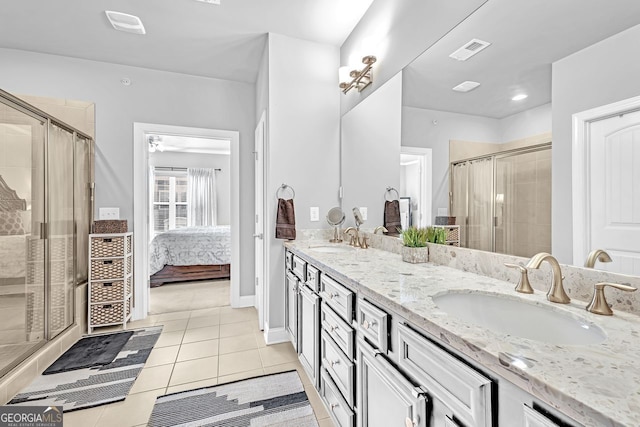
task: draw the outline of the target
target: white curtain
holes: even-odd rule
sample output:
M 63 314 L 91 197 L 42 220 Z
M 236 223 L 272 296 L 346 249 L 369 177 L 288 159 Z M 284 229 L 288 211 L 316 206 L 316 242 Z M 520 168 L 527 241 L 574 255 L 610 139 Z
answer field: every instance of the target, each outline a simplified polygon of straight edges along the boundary
M 461 246 L 467 246 L 467 224 L 468 208 L 467 204 L 468 200 L 468 183 L 469 163 L 467 162 L 452 165 L 452 203 L 450 215 L 456 217 L 456 224 L 460 226 L 460 238 Z
M 206 226 L 217 225 L 217 208 L 216 185 L 215 173 L 214 169 L 204 168 L 188 168 L 188 224 L 191 226 Z

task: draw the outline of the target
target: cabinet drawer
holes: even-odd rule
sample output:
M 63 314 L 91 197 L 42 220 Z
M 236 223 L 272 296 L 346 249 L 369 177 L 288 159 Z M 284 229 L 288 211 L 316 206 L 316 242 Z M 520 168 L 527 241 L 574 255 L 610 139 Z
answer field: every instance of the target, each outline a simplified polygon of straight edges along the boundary
M 354 330 L 332 310 L 323 299 L 322 304 L 321 318 L 322 328 L 334 341 L 338 346 L 347 356 L 351 361 L 354 357 Z
M 128 248 L 130 240 L 125 240 L 125 236 L 119 236 L 117 237 L 91 237 L 90 249 L 91 253 L 90 254 L 92 258 L 106 258 L 122 256 L 129 253 Z
M 295 255 L 293 255 L 292 262 L 292 270 L 300 280 L 304 282 L 306 279 L 306 272 L 307 262 Z
M 324 301 L 330 305 L 343 319 L 350 323 L 353 317 L 353 293 L 348 289 L 336 281 L 325 275 L 321 275 L 321 295 Z
M 320 292 L 320 271 L 316 268 L 310 265 L 307 265 L 306 276 L 306 285 L 311 288 L 315 292 Z
M 333 382 L 326 370 L 322 369 L 321 378 L 321 388 L 320 393 L 322 398 L 326 405 L 331 417 L 337 426 L 342 427 L 355 427 L 355 415 L 347 403 L 342 397 L 336 386 Z
M 465 425 L 471 425 L 481 427 L 492 426 L 491 397 L 491 381 L 405 325 L 401 324 L 398 327 L 398 341 L 399 367 L 425 387 L 430 395 L 438 399 L 451 409 L 457 418 Z
M 358 330 L 375 346 L 381 351 L 386 354 L 388 350 L 388 333 L 389 315 L 385 312 L 377 308 L 366 300 L 361 299 L 358 301 L 357 314 Z
M 321 352 L 322 366 L 327 370 L 335 384 L 349 405 L 353 408 L 354 402 L 354 383 L 355 365 L 339 348 L 332 338 L 327 335 L 324 330 L 321 335 L 322 344 L 321 345 Z

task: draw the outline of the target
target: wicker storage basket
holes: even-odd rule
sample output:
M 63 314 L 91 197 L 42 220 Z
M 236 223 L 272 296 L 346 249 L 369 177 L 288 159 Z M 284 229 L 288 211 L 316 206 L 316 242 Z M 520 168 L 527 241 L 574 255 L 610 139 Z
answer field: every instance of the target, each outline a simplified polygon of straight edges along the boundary
M 447 231 L 447 235 L 446 240 L 449 241 L 458 241 L 459 239 L 459 228 L 457 227 L 453 228 L 448 228 Z
M 123 302 L 119 302 L 91 305 L 91 317 L 93 325 L 100 325 L 116 323 L 123 323 L 125 318 L 129 313 L 130 309 L 129 305 L 131 300 L 126 301 L 126 314 L 124 311 L 125 306 Z
M 108 260 L 91 260 L 91 280 L 98 280 L 121 279 L 125 276 L 125 264 L 123 259 L 112 259 Z
M 91 237 L 91 258 L 104 258 L 122 256 L 125 254 L 125 237 L 115 237 L 111 238 L 107 237 Z
M 94 229 L 93 233 L 98 234 L 126 233 L 128 230 L 127 220 L 96 220 L 93 227 Z
M 121 280 L 110 282 L 93 282 L 90 284 L 91 288 L 91 303 L 104 302 L 108 301 L 123 300 L 129 291 L 130 285 L 130 279 L 128 279 L 126 289 L 125 286 L 125 282 Z

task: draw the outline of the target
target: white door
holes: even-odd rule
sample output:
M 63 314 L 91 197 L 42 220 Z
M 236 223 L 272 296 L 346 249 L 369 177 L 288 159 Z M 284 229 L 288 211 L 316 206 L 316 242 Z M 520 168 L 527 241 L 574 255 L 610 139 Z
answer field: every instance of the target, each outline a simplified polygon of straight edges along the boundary
M 590 179 L 588 194 L 591 214 L 589 227 L 590 237 L 590 249 L 605 249 L 614 261 L 610 263 L 598 263 L 596 268 L 627 274 L 640 275 L 640 111 L 630 113 L 618 115 L 591 123 L 590 128 L 589 159 Z
M 256 127 L 255 134 L 255 165 L 254 169 L 255 175 L 255 226 L 254 230 L 255 264 L 255 306 L 258 312 L 259 327 L 262 331 L 264 328 L 264 267 L 264 256 L 265 252 L 264 243 L 264 161 L 265 129 L 266 124 L 264 111 Z

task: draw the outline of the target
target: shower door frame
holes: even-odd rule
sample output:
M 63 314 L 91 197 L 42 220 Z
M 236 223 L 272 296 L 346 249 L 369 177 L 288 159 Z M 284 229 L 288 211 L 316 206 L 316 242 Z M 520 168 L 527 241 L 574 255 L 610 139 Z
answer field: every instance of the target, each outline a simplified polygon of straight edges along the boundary
M 525 147 L 502 151 L 495 153 L 490 153 L 456 161 L 450 163 L 449 174 L 449 212 L 453 212 L 453 188 L 454 166 L 463 163 L 487 159 L 491 159 L 492 167 L 491 200 L 491 214 L 490 218 L 491 232 L 491 252 L 496 252 L 496 195 L 497 179 L 496 160 L 546 150 L 551 150 L 552 146 L 552 141 L 536 144 Z M 467 191 L 465 224 L 460 227 L 465 227 L 464 231 L 465 241 L 461 242 L 461 246 L 464 242 L 464 248 L 468 248 L 469 235 L 468 230 L 469 194 L 470 174 L 467 174 L 467 181 L 466 185 Z
M 75 181 L 76 153 L 75 146 L 78 135 L 90 144 L 89 151 L 91 158 L 89 167 L 90 187 L 89 207 L 90 215 L 89 227 L 93 224 L 94 201 L 93 168 L 94 138 L 24 101 L 0 88 L 0 103 L 12 108 L 33 118 L 40 121 L 46 128 L 43 133 L 43 178 L 43 222 L 39 224 L 41 238 L 44 242 L 43 268 L 44 276 L 43 339 L 16 358 L 0 370 L 0 379 L 6 375 L 47 344 L 70 329 L 77 325 L 76 310 L 76 287 L 81 284 L 77 279 L 77 233 L 75 219 Z M 73 229 L 73 261 L 71 303 L 72 322 L 52 338 L 50 329 L 51 305 L 51 266 L 49 224 L 50 219 L 49 190 L 49 134 L 52 124 L 71 133 L 73 138 L 72 170 Z

